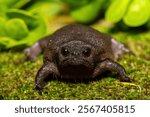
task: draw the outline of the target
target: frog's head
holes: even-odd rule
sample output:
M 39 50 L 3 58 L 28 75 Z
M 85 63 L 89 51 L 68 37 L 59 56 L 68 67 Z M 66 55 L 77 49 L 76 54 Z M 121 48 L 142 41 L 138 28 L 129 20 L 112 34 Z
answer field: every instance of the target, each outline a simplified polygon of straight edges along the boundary
M 56 59 L 57 57 L 56 63 L 57 61 L 58 68 L 60 72 L 60 73 L 64 75 L 64 77 L 70 77 L 70 75 L 74 76 L 75 77 L 84 77 L 89 76 L 89 73 L 91 73 L 93 69 L 94 65 L 94 54 L 93 50 L 94 48 L 90 45 L 82 41 L 71 41 L 64 44 L 60 46 L 58 52 Z

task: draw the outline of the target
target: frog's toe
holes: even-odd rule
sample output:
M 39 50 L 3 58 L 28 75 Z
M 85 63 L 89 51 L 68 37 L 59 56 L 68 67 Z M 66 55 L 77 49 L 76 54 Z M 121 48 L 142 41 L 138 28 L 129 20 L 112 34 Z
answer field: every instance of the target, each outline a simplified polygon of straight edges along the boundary
M 120 79 L 120 81 L 125 82 L 131 82 L 131 78 L 127 76 L 121 76 Z

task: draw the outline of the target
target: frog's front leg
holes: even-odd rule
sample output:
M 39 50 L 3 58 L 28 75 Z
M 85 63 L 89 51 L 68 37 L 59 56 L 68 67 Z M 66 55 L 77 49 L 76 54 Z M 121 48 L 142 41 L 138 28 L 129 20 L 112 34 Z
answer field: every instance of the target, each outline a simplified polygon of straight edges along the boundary
M 125 46 L 125 45 L 119 42 L 113 38 L 111 38 L 111 46 L 113 53 L 114 57 L 119 60 L 122 59 L 124 54 L 127 54 L 134 55 L 134 53 L 126 47 Z
M 48 76 L 52 76 L 57 75 L 55 76 L 59 75 L 58 69 L 57 68 L 55 64 L 54 63 L 50 63 L 44 66 L 44 64 L 39 70 L 36 76 L 35 81 L 35 86 L 36 84 L 35 89 L 38 90 L 42 90 L 46 83 L 46 81 L 45 81 Z
M 99 63 L 95 69 L 94 74 L 93 72 L 93 77 L 95 77 L 106 71 L 117 72 L 117 73 L 119 76 L 120 81 L 128 82 L 132 81 L 131 80 L 126 73 L 125 69 L 124 69 L 122 65 L 121 67 L 121 65 L 117 63 L 112 60 L 108 59 L 105 59 L 105 60 Z

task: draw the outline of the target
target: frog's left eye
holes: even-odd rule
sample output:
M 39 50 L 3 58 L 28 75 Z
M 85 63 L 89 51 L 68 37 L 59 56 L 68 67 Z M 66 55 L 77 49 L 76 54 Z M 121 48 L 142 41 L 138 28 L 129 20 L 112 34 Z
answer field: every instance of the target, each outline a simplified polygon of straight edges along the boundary
M 82 52 L 83 56 L 85 57 L 89 57 L 91 54 L 91 48 L 85 48 Z

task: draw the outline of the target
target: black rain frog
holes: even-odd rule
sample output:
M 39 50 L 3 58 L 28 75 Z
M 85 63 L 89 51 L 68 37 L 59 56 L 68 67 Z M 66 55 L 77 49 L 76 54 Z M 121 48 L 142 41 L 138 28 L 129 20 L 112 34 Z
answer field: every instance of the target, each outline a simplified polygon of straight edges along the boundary
M 96 30 L 90 27 L 79 24 L 71 24 L 60 29 L 51 35 L 44 38 L 25 50 L 26 58 L 30 60 L 35 61 L 38 55 L 42 52 L 44 52 L 43 64 L 41 68 L 39 70 L 36 76 L 35 81 L 36 89 L 39 90 L 43 89 L 46 83 L 46 80 L 47 76 L 50 80 L 54 75 L 63 79 L 83 79 L 94 78 L 107 71 L 115 72 L 117 73 L 120 80 L 120 81 L 129 82 L 130 80 L 123 66 L 114 61 L 114 58 L 117 58 L 121 56 L 123 52 L 129 53 L 128 49 L 124 47 L 124 45 L 120 43 L 111 37 Z

